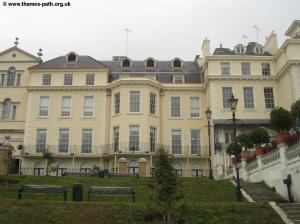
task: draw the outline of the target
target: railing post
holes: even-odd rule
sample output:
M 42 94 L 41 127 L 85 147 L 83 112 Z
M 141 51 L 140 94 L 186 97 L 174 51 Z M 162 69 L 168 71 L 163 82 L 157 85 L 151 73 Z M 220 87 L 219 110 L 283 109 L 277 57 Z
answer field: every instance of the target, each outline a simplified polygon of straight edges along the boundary
M 262 155 L 257 155 L 256 159 L 257 158 L 258 169 L 259 171 L 262 170 L 262 165 L 263 167 L 262 160 Z
M 246 159 L 242 158 L 241 163 L 242 167 L 241 165 L 242 172 L 243 170 L 241 178 L 245 181 L 248 179 L 248 175 L 246 170 L 246 166 L 247 164 Z

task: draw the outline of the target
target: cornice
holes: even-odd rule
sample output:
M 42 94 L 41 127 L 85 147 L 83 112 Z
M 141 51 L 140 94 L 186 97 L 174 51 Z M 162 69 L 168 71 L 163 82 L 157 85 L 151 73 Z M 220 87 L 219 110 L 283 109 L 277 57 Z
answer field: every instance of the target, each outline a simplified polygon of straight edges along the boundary
M 216 76 L 210 75 L 212 76 L 205 77 L 205 82 L 212 81 L 257 81 L 268 80 L 266 81 L 272 80 L 276 80 L 276 77 L 271 75 L 272 76 L 256 76 L 252 75 L 247 76 L 243 75 L 233 76 L 219 76 L 221 75 Z
M 282 68 L 277 72 L 275 76 L 278 80 L 282 78 L 286 73 L 286 71 L 291 67 L 289 66 L 296 65 L 300 65 L 300 60 L 288 60 Z
M 106 86 L 28 86 L 26 87 L 29 92 L 44 91 L 105 91 L 109 88 Z
M 108 72 L 111 70 L 108 68 L 97 69 L 93 68 L 74 68 L 54 69 L 56 68 L 48 69 L 30 69 L 30 68 L 28 69 L 30 73 L 43 73 L 48 72 L 46 73 L 61 72 L 69 72 L 70 74 L 70 70 L 72 72 L 80 72 L 93 71 Z

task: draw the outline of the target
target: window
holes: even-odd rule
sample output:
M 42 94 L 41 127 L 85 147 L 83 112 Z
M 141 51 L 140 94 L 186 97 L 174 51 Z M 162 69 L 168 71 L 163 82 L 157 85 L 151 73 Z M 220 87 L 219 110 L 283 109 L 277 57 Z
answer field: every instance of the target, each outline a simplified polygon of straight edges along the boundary
M 253 88 L 251 87 L 245 87 L 243 88 L 244 98 L 244 103 L 245 109 L 253 109 L 254 107 L 253 91 Z
M 173 78 L 173 82 L 176 84 L 180 84 L 184 83 L 184 76 L 182 75 L 177 75 L 179 76 L 174 76 Z
M 150 112 L 151 114 L 155 114 L 156 112 L 156 94 L 152 93 L 150 93 Z
M 59 163 L 57 167 L 57 176 L 64 176 L 64 174 L 67 170 L 67 168 L 65 168 L 65 164 L 63 163 Z
M 192 171 L 192 177 L 201 177 L 202 175 L 202 169 L 200 165 L 199 164 L 195 164 L 194 166 L 193 164 Z
M 225 137 L 224 135 L 225 139 L 225 143 L 229 143 L 234 142 L 234 137 L 235 139 L 234 132 L 232 131 L 228 132 L 227 130 L 225 133 Z
M 155 67 L 155 63 L 153 59 L 148 59 L 146 62 L 146 67 L 151 68 Z
M 270 65 L 269 63 L 262 63 L 261 65 L 262 71 L 262 75 L 270 75 L 271 74 L 271 70 Z
M 94 102 L 94 97 L 92 96 L 85 96 L 84 99 L 84 116 L 93 116 L 94 104 L 93 106 Z
M 87 162 L 83 162 L 80 167 L 80 173 L 91 173 L 92 172 L 92 168 L 91 164 Z
M 181 140 L 181 130 L 177 129 L 172 129 L 171 133 L 172 147 L 172 154 L 181 154 L 182 143 Z
M 69 54 L 67 60 L 69 62 L 76 62 L 77 58 L 75 54 Z
M 36 152 L 39 153 L 44 152 L 46 148 L 46 141 L 47 129 L 37 129 L 36 140 Z
M 65 74 L 64 77 L 64 85 L 72 85 L 73 75 L 71 74 Z
M 267 109 L 273 109 L 274 107 L 274 101 L 273 88 L 264 88 L 264 89 L 265 105 Z
M 93 74 L 86 74 L 86 85 L 94 85 L 94 81 L 95 75 Z
M 44 176 L 44 168 L 42 163 L 40 162 L 39 162 L 35 164 L 34 169 L 34 175 L 37 176 Z
M 255 48 L 255 53 L 264 53 L 264 50 L 262 46 L 261 45 L 257 45 Z
M 64 96 L 62 97 L 61 112 L 61 116 L 64 117 L 69 117 L 71 114 L 71 103 L 72 99 L 71 96 Z
M 128 167 L 128 173 L 139 173 L 139 163 L 138 163 L 134 161 L 130 163 Z
M 82 129 L 82 140 L 81 149 L 82 153 L 91 153 L 92 145 L 92 129 Z
M 129 59 L 124 59 L 122 62 L 122 67 L 130 67 L 130 63 L 131 64 Z
M 119 126 L 115 127 L 113 129 L 113 150 L 114 152 L 118 152 L 119 150 Z
M 130 91 L 130 112 L 140 112 L 140 91 Z
M 181 116 L 180 105 L 180 97 L 171 97 L 171 117 L 179 117 Z
M 237 45 L 239 46 L 236 46 L 236 53 L 245 53 L 245 47 L 241 45 Z
M 141 128 L 137 125 L 130 125 L 129 128 L 129 150 L 132 151 L 139 151 L 139 128 Z
M 175 164 L 174 167 L 175 172 L 177 176 L 181 177 L 182 175 L 182 169 L 180 165 L 179 164 Z
M 51 74 L 43 74 L 42 85 L 51 85 Z
M 173 62 L 173 67 L 176 68 L 181 68 L 182 66 L 182 64 L 181 60 L 177 59 L 176 58 Z
M 229 109 L 230 107 L 229 99 L 231 98 L 232 94 L 232 87 L 224 87 L 222 88 L 223 100 L 223 108 L 225 109 Z
M 18 107 L 14 106 L 13 107 L 12 114 L 12 118 L 10 119 L 14 120 L 16 116 L 16 108 Z
M 222 63 L 221 64 L 221 74 L 224 75 L 230 75 L 230 63 L 226 63 L 228 62 L 224 63 L 225 62 Z
M 59 129 L 59 152 L 63 153 L 67 153 L 68 152 L 69 144 L 69 129 Z
M 39 112 L 39 116 L 43 117 L 44 116 L 48 116 L 49 102 L 49 96 L 41 96 L 40 99 L 40 105 Z
M 153 127 L 150 127 L 150 150 L 151 152 L 155 152 L 156 148 L 156 138 L 157 128 Z
M 199 101 L 199 97 L 191 97 L 190 100 L 190 116 L 193 117 L 198 117 L 200 116 L 199 112 L 200 108 Z
M 250 75 L 251 73 L 250 63 L 246 62 L 243 62 L 241 63 L 242 75 Z
M 1 74 L 1 86 L 4 86 L 5 80 L 5 74 Z
M 114 93 L 114 110 L 115 114 L 119 114 L 120 112 L 120 93 L 116 93 L 115 95 Z
M 12 118 L 12 103 L 10 99 L 6 99 L 3 103 L 2 118 L 2 119 L 7 120 L 13 119 Z
M 21 78 L 21 74 L 17 74 L 16 85 L 16 86 L 20 86 Z
M 200 130 L 191 130 L 191 153 L 193 154 L 200 155 Z
M 15 68 L 10 68 L 7 75 L 7 86 L 14 86 L 15 84 L 16 75 L 16 71 Z

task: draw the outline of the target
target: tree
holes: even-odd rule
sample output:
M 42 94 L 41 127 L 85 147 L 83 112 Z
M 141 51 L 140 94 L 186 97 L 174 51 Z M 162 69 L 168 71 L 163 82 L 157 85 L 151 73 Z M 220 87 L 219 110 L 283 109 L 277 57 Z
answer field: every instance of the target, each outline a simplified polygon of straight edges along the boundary
M 293 119 L 293 118 L 290 112 L 281 107 L 280 107 L 272 110 L 270 114 L 271 123 L 277 131 L 281 132 L 284 131 L 290 131 L 288 130 L 292 127 Z
M 43 158 L 45 159 L 46 165 L 46 176 L 50 175 L 49 174 L 49 168 L 52 168 L 52 165 L 55 161 L 53 154 L 50 150 L 50 146 L 47 146 L 44 152 L 43 153 Z
M 267 143 L 269 143 L 269 136 L 268 132 L 261 128 L 258 128 L 256 129 L 250 133 L 250 136 L 251 140 L 255 146 L 259 146 L 259 148 L 262 144 Z
M 245 149 L 249 148 L 252 148 L 253 146 L 253 142 L 252 144 L 251 138 L 249 133 L 241 133 L 243 134 L 239 134 L 237 137 L 237 141 L 241 146 L 247 148 Z
M 188 211 L 186 202 L 184 200 L 184 196 L 180 186 L 179 180 L 177 176 L 173 167 L 173 157 L 168 154 L 164 149 L 159 149 L 157 153 L 155 162 L 154 179 L 154 183 L 152 187 L 153 192 L 152 199 L 152 203 L 150 206 L 154 214 L 159 214 L 162 218 L 164 223 L 170 224 L 177 223 L 184 223 L 186 216 Z
M 291 113 L 293 117 L 294 122 L 293 122 L 296 127 L 297 127 L 297 123 L 299 123 L 300 119 L 300 99 L 298 100 L 294 103 L 291 106 Z

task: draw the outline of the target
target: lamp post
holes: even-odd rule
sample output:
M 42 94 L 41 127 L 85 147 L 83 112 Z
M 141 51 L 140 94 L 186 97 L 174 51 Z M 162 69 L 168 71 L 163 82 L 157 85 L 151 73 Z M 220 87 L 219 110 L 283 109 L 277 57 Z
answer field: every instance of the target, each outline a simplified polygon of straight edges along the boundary
M 233 93 L 231 97 L 229 100 L 230 106 L 232 113 L 233 128 L 234 136 L 234 144 L 237 145 L 236 130 L 236 120 L 235 113 L 238 101 L 238 99 L 234 98 L 234 97 Z M 236 162 L 235 166 L 236 170 L 236 196 L 238 201 L 240 201 L 242 200 L 242 196 L 240 188 L 241 188 L 240 186 L 239 169 Z M 235 151 L 235 157 L 238 162 L 239 155 L 237 149 Z
M 208 138 L 209 154 L 209 179 L 213 179 L 212 171 L 211 158 L 211 148 L 210 129 L 211 125 L 210 124 L 212 111 L 209 108 L 209 106 L 205 112 L 208 122 Z

